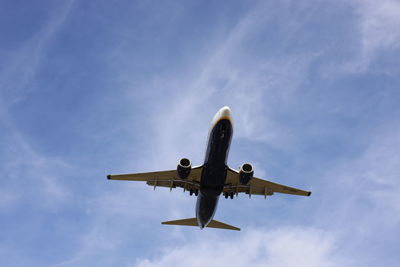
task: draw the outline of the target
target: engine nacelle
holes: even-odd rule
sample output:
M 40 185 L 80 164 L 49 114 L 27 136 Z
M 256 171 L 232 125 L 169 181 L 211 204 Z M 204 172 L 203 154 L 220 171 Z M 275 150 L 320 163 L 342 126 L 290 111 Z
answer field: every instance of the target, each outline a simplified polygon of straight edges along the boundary
M 179 160 L 177 168 L 178 177 L 181 179 L 185 179 L 190 175 L 191 169 L 191 164 L 190 160 L 186 158 L 183 158 Z
M 247 185 L 252 178 L 253 178 L 254 172 L 252 165 L 248 163 L 246 163 L 242 165 L 239 171 L 239 176 L 240 184 L 245 185 Z

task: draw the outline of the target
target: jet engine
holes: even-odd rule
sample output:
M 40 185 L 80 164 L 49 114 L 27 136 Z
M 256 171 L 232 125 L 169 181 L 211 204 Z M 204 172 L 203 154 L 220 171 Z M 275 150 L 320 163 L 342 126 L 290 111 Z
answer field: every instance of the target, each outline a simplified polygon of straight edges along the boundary
M 240 184 L 245 185 L 247 185 L 249 182 L 253 177 L 254 171 L 252 165 L 248 163 L 246 163 L 242 165 L 239 171 L 239 176 Z
M 189 175 L 191 171 L 191 164 L 190 160 L 186 158 L 183 158 L 179 160 L 177 168 L 177 171 L 179 178 L 184 179 L 186 179 Z

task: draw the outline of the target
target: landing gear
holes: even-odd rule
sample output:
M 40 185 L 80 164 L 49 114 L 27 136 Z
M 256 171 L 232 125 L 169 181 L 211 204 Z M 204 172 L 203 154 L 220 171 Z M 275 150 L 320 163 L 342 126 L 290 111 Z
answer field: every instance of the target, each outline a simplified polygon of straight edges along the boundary
M 232 200 L 233 198 L 235 193 L 233 192 L 224 192 L 224 196 L 227 200 L 229 196 Z
M 199 190 L 197 189 L 190 189 L 189 192 L 191 197 L 194 193 L 195 196 L 199 196 L 198 195 Z

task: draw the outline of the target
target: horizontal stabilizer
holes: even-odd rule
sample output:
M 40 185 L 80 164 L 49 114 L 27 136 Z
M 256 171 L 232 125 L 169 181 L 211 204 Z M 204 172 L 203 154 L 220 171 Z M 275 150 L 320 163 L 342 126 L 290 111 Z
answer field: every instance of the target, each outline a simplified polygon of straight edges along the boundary
M 173 225 L 193 226 L 198 226 L 197 219 L 195 218 L 186 218 L 188 219 L 184 219 L 171 221 L 162 222 L 162 224 Z M 231 225 L 230 225 L 214 220 L 213 220 L 205 227 L 216 228 L 233 230 L 241 231 L 239 230 L 241 229 Z
M 234 226 L 227 224 L 214 220 L 212 220 L 207 226 L 207 227 L 216 228 L 224 229 L 235 230 L 240 231 L 240 228 L 238 228 Z

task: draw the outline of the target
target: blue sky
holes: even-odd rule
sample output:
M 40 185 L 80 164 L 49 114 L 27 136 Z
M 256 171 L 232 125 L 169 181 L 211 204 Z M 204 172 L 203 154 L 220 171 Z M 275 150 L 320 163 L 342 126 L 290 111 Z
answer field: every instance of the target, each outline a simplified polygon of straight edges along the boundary
M 394 0 L 372 1 L 230 1 L 226 3 L 219 1 L 42 1 L 28 2 L 3 0 L 0 5 L 0 171 L 0 259 L 5 266 L 233 266 L 397 266 L 400 259 L 400 207 L 400 136 L 400 3 Z M 252 162 L 257 177 L 313 191 L 311 198 L 275 194 L 271 198 L 241 196 L 233 200 L 221 199 L 215 219 L 243 228 L 241 232 L 162 226 L 160 221 L 193 217 L 195 198 L 180 190 L 154 189 L 141 183 L 106 181 L 105 174 L 174 169 L 179 158 L 188 156 L 195 165 L 201 164 L 204 157 L 207 134 L 213 114 L 224 105 L 231 106 L 234 118 L 234 135 L 228 163 L 235 169 L 245 162 Z

